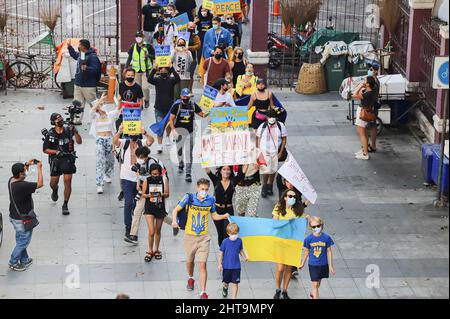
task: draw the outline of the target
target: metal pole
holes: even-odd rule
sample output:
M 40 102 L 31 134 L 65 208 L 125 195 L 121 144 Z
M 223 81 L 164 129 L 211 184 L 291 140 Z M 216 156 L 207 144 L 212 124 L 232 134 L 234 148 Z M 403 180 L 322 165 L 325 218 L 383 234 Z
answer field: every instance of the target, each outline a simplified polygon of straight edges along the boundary
M 444 157 L 445 155 L 444 150 L 445 144 L 445 140 L 447 129 L 448 106 L 448 90 L 446 90 L 444 104 L 444 108 L 443 121 L 441 137 L 440 154 L 439 172 L 438 179 L 438 198 L 435 206 L 439 207 L 443 207 L 445 206 L 445 202 L 444 198 L 445 198 L 442 188 L 443 180 L 443 171 Z

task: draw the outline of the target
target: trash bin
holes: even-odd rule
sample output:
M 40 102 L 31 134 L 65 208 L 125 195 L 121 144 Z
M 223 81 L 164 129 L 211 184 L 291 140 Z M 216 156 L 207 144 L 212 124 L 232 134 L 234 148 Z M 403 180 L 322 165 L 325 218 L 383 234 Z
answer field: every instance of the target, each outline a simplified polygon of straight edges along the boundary
M 433 182 L 437 185 L 438 184 L 439 174 L 440 152 L 440 145 L 436 145 L 438 146 L 432 150 L 432 171 L 431 173 Z M 444 159 L 442 175 L 442 187 L 441 191 L 448 195 L 449 191 L 449 159 L 444 154 Z
M 64 100 L 65 99 L 73 98 L 74 96 L 74 80 L 70 81 L 72 82 L 61 83 L 61 87 Z
M 351 75 L 354 77 L 367 76 L 368 72 L 368 67 L 367 63 L 363 60 L 358 63 L 352 63 L 350 69 L 351 67 Z
M 433 150 L 435 150 L 439 151 L 440 147 L 438 144 L 423 144 L 421 148 L 422 148 L 422 170 L 425 182 L 428 183 L 433 183 L 432 171 L 433 163 Z
M 347 76 L 348 70 L 347 55 L 342 55 L 340 56 L 330 56 L 327 60 L 325 64 L 325 70 L 327 83 L 328 91 L 338 91 L 343 81 Z

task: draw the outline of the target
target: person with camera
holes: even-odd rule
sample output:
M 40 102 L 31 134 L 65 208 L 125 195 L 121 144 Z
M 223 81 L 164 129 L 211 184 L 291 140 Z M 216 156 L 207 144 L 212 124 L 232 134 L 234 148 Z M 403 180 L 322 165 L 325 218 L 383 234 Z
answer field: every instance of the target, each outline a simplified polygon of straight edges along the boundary
M 137 174 L 132 169 L 137 162 L 136 150 L 145 145 L 150 148 L 154 141 L 153 137 L 142 128 L 142 134 L 140 135 L 129 136 L 126 138 L 122 138 L 123 132 L 123 125 L 120 125 L 118 131 L 113 138 L 113 145 L 119 148 L 121 156 L 120 157 L 120 177 L 124 198 L 124 215 L 125 233 L 124 240 L 126 240 L 130 237 L 130 233 L 132 224 L 132 214 L 135 207 L 135 198 L 138 193 L 137 183 L 138 179 Z
M 9 268 L 14 271 L 24 271 L 32 264 L 33 259 L 28 256 L 27 248 L 31 241 L 33 229 L 38 224 L 34 210 L 34 205 L 32 195 L 38 189 L 43 187 L 43 182 L 42 163 L 35 159 L 23 163 L 17 163 L 13 165 L 11 170 L 13 175 L 8 181 L 8 185 L 10 200 L 9 215 L 11 224 L 13 225 L 16 235 L 16 245 L 12 252 L 9 262 Z M 36 165 L 38 175 L 37 182 L 31 182 L 25 181 L 29 169 L 31 165 Z
M 78 145 L 82 144 L 82 138 L 77 129 L 72 124 L 68 125 L 64 125 L 63 117 L 57 113 L 53 113 L 50 118 L 50 123 L 55 126 L 49 130 L 51 131 L 43 130 L 44 137 L 43 152 L 49 156 L 50 172 L 51 177 L 50 182 L 50 186 L 53 191 L 51 197 L 54 202 L 58 202 L 58 191 L 60 176 L 64 175 L 64 202 L 62 208 L 62 215 L 69 215 L 68 203 L 71 195 L 72 187 L 72 177 L 76 172 L 75 162 L 77 158 L 74 145 L 75 145 L 75 141 Z
M 107 95 L 103 94 L 100 100 L 99 99 L 90 111 L 92 120 L 92 123 L 90 131 L 90 135 L 96 139 L 96 177 L 97 193 L 102 195 L 103 191 L 104 183 L 111 183 L 112 181 L 111 177 L 114 169 L 114 160 L 112 139 L 116 131 L 115 123 L 119 115 L 119 109 L 108 112 L 105 111 L 104 106 L 107 100 Z
M 71 45 L 69 40 L 68 43 L 68 50 L 71 57 L 75 60 L 77 60 L 77 65 L 75 77 L 74 98 L 79 101 L 84 105 L 88 102 L 92 108 L 93 103 L 96 98 L 96 89 L 102 75 L 101 67 L 101 63 L 95 51 L 91 46 L 90 41 L 86 39 L 83 39 L 79 41 L 78 53 Z M 77 117 L 74 122 L 75 125 L 81 125 L 84 113 L 82 112 Z

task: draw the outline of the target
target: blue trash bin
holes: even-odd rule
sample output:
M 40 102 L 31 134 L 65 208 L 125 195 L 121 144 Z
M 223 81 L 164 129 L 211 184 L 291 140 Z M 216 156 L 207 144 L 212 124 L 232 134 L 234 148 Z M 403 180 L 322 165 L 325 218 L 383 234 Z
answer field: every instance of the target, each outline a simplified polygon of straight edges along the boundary
M 439 147 L 432 149 L 432 177 L 433 181 L 437 186 L 438 182 L 439 174 L 440 152 L 440 145 L 437 146 Z M 446 194 L 450 193 L 449 192 L 449 159 L 444 154 L 444 160 L 442 178 L 442 187 L 441 191 Z
M 439 151 L 440 147 L 439 144 L 423 144 L 421 148 L 422 148 L 422 172 L 426 183 L 433 183 L 432 173 L 433 157 L 433 150 L 437 149 Z

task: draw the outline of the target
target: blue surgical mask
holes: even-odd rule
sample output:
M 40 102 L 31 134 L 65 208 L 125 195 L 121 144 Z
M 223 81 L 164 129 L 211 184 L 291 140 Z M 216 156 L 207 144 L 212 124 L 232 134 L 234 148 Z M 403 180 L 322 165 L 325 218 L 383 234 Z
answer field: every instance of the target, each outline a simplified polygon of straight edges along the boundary
M 206 198 L 208 193 L 205 191 L 199 191 L 198 193 L 200 197 L 204 199 L 205 198 Z
M 216 30 L 218 30 L 220 27 L 217 25 L 213 25 L 213 29 Z
M 288 198 L 287 200 L 287 204 L 290 206 L 294 206 L 296 203 L 296 198 Z
M 372 70 L 368 70 L 368 74 L 367 75 L 371 77 L 375 76 L 374 75 L 374 72 Z

